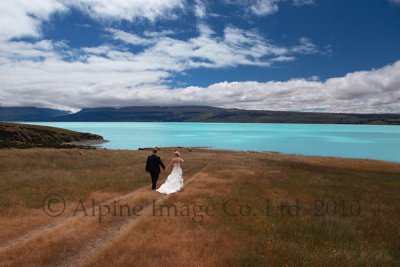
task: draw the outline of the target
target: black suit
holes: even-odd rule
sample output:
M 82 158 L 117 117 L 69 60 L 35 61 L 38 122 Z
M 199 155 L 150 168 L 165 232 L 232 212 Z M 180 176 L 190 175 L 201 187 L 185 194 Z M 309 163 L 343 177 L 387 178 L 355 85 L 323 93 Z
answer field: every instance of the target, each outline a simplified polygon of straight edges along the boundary
M 159 156 L 158 156 L 154 154 L 147 158 L 146 166 L 145 170 L 150 173 L 152 181 L 152 189 L 155 189 L 160 172 L 160 165 L 164 170 L 165 168 L 165 167 Z

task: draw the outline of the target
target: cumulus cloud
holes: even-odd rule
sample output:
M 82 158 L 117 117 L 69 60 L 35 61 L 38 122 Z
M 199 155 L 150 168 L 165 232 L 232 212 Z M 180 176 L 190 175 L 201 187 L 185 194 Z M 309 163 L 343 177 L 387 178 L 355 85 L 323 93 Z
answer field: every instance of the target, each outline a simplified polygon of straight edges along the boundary
M 136 34 L 129 33 L 116 29 L 111 28 L 107 28 L 106 31 L 109 31 L 107 32 L 111 33 L 113 39 L 122 41 L 129 44 L 138 45 L 148 45 L 152 43 L 153 43 L 152 39 L 146 38 L 144 38 Z
M 0 42 L 0 79 L 3 83 L 3 89 L 0 95 L 0 104 L 15 105 L 60 106 L 73 109 L 86 106 L 116 104 L 116 96 L 124 104 L 126 100 L 131 101 L 136 97 L 151 97 L 144 90 L 158 88 L 166 88 L 166 80 L 170 79 L 177 73 L 181 73 L 194 68 L 208 68 L 231 67 L 241 65 L 247 65 L 268 66 L 274 62 L 283 62 L 293 60 L 295 54 L 304 53 L 298 48 L 302 43 L 293 48 L 279 46 L 272 44 L 256 31 L 247 31 L 231 26 L 225 28 L 223 36 L 218 36 L 207 24 L 198 24 L 198 36 L 186 40 L 182 40 L 169 37 L 170 31 L 158 35 L 148 32 L 141 36 L 110 28 L 105 29 L 116 39 L 129 44 L 150 44 L 141 52 L 137 53 L 131 52 L 123 47 L 109 44 L 93 47 L 87 47 L 77 50 L 70 49 L 66 43 L 47 40 L 32 42 L 18 41 Z M 105 101 L 111 92 L 113 96 L 109 102 Z M 76 98 L 73 105 L 70 100 Z M 102 96 L 101 101 L 95 101 Z
M 201 0 L 195 0 L 194 11 L 197 18 L 202 19 L 206 17 L 207 15 L 206 4 Z
M 245 9 L 248 13 L 258 16 L 265 16 L 273 14 L 279 11 L 279 7 L 280 3 L 284 2 L 286 0 L 225 0 L 226 3 L 240 6 Z M 301 6 L 310 5 L 314 4 L 314 0 L 293 0 L 293 2 L 292 2 L 294 6 Z M 395 1 L 400 1 L 400 0 L 392 0 Z
M 60 2 L 53 0 L 29 1 L 31 0 L 4 0 L 0 2 L 0 40 L 6 40 L 14 38 L 29 37 L 39 37 L 40 35 L 41 26 L 42 22 L 47 21 L 51 18 L 51 15 L 57 12 L 65 12 L 68 8 Z
M 232 96 L 237 107 L 248 108 L 276 110 L 326 111 L 333 112 L 359 112 L 363 113 L 378 112 L 399 112 L 400 108 L 400 77 L 398 74 L 400 70 L 400 60 L 395 63 L 376 70 L 362 71 L 350 73 L 343 77 L 332 78 L 325 81 L 319 81 L 315 79 L 297 79 L 284 82 L 268 82 L 264 83 L 254 82 L 239 82 L 215 84 L 205 89 L 215 92 L 221 91 Z M 219 97 L 225 101 L 217 103 L 223 106 L 229 106 L 228 98 Z
M 280 46 L 273 44 L 256 31 L 243 30 L 232 26 L 225 27 L 223 36 L 217 36 L 215 32 L 206 24 L 200 23 L 198 27 L 199 36 L 186 40 L 182 40 L 163 35 L 153 35 L 141 36 L 124 32 L 119 30 L 106 29 L 114 34 L 113 38 L 117 39 L 129 44 L 144 45 L 152 44 L 141 53 L 130 57 L 145 62 L 151 62 L 147 66 L 154 64 L 154 68 L 176 71 L 182 71 L 192 68 L 204 67 L 208 68 L 231 67 L 241 65 L 269 66 L 273 62 L 281 62 L 295 60 L 295 55 L 317 53 L 318 49 L 309 39 L 303 38 L 299 39 L 299 44 L 289 47 Z
M 91 17 L 95 19 L 104 20 L 122 20 L 133 21 L 139 19 L 146 19 L 152 21 L 162 18 L 173 18 L 175 10 L 183 9 L 184 7 L 185 0 L 106 0 L 108 1 L 101 0 L 60 0 L 69 6 L 77 8 Z
M 240 6 L 246 9 L 247 11 L 248 12 L 257 16 L 264 16 L 269 15 L 275 13 L 279 10 L 279 6 L 278 3 L 282 0 L 225 0 L 228 4 L 232 4 Z
M 271 61 L 274 62 L 285 62 L 294 61 L 296 58 L 292 56 L 277 56 L 279 57 L 272 58 Z
M 255 1 L 250 6 L 250 10 L 251 10 L 253 14 L 261 16 L 272 14 L 278 11 L 279 8 L 278 5 L 279 0 L 257 0 Z
M 186 88 L 171 90 L 165 84 L 177 73 L 181 73 L 194 68 L 217 68 L 244 65 L 268 66 L 276 62 L 284 62 L 295 60 L 296 55 L 312 53 L 318 49 L 310 40 L 303 38 L 296 44 L 291 47 L 279 46 L 266 39 L 257 30 L 245 30 L 231 26 L 225 28 L 222 36 L 218 35 L 205 23 L 198 23 L 198 36 L 183 40 L 170 37 L 175 33 L 167 30 L 160 32 L 129 33 L 113 28 L 104 29 L 113 40 L 129 45 L 144 46 L 142 51 L 134 53 L 122 45 L 116 46 L 109 43 L 94 47 L 70 48 L 67 43 L 48 40 L 39 40 L 32 42 L 12 39 L 21 36 L 40 36 L 40 23 L 50 19 L 53 12 L 63 12 L 71 6 L 71 2 L 45 0 L 42 7 L 31 8 L 28 3 L 21 0 L 22 9 L 19 5 L 21 20 L 24 16 L 33 19 L 29 22 L 32 28 L 7 33 L 0 43 L 0 78 L 2 85 L 0 105 L 24 105 L 73 109 L 89 106 L 148 104 L 155 102 L 159 104 L 201 103 L 213 105 L 228 105 L 225 99 L 213 99 L 213 90 L 217 85 L 206 88 Z M 250 104 L 254 97 L 250 95 L 243 95 L 238 99 L 233 98 L 228 89 L 226 93 L 220 92 L 221 97 L 226 96 L 233 100 L 230 105 L 243 105 L 247 100 Z M 85 3 L 94 7 L 85 12 L 101 13 L 100 2 L 89 1 Z M 116 17 L 132 19 L 118 13 L 118 8 L 111 12 Z M 112 1 L 103 5 L 110 5 L 117 3 Z M 122 6 L 129 9 L 122 0 Z M 152 14 L 147 19 L 153 19 Z M 234 95 L 240 94 L 235 91 Z
M 294 53 L 307 54 L 314 54 L 319 52 L 319 50 L 317 46 L 308 38 L 304 37 L 301 37 L 300 40 L 300 44 L 292 48 L 292 50 Z
M 101 0 L 42 0 L 38 1 L 24 0 L 4 0 L 0 2 L 0 40 L 7 40 L 15 38 L 28 37 L 32 37 L 37 38 L 41 36 L 41 27 L 43 23 L 50 20 L 54 14 L 68 12 L 72 9 L 76 9 L 96 20 L 103 21 L 124 21 L 147 20 L 153 22 L 160 19 L 175 19 L 177 16 L 177 12 L 185 9 L 186 0 L 109 0 L 105 1 Z M 247 9 L 247 11 L 258 16 L 263 16 L 275 13 L 279 8 L 278 4 L 282 0 L 224 0 L 229 3 L 239 5 Z M 201 19 L 207 17 L 207 8 L 204 0 L 195 0 L 193 6 L 195 15 Z M 295 5 L 311 4 L 314 0 L 293 0 Z M 392 0 L 396 4 L 399 0 Z
M 239 47 L 247 44 L 246 35 L 237 29 L 226 29 L 226 36 L 218 42 L 212 39 L 213 32 L 205 27 L 199 37 L 186 42 L 167 38 L 161 40 L 153 47 L 137 55 L 126 51 L 121 51 L 109 46 L 86 48 L 87 54 L 74 60 L 64 60 L 70 50 L 62 50 L 65 45 L 48 41 L 29 44 L 18 43 L 19 49 L 14 47 L 12 51 L 31 51 L 33 58 L 45 56 L 46 60 L 18 60 L 10 59 L 0 65 L 0 79 L 2 83 L 0 94 L 0 104 L 5 105 L 40 106 L 76 110 L 83 107 L 145 105 L 207 105 L 253 109 L 286 110 L 341 112 L 400 112 L 400 61 L 379 69 L 349 73 L 345 76 L 321 81 L 313 77 L 309 79 L 297 79 L 281 82 L 272 81 L 263 83 L 254 81 L 242 82 L 225 82 L 213 84 L 207 87 L 199 87 L 169 88 L 165 82 L 173 73 L 204 64 L 221 64 L 221 59 L 209 52 L 225 46 Z M 236 64 L 237 59 L 244 65 L 247 61 L 246 56 L 256 56 L 266 53 L 271 53 L 277 61 L 291 61 L 290 55 L 285 59 L 285 53 L 291 49 L 258 47 L 250 50 L 249 55 L 240 55 L 232 60 L 225 58 L 224 64 Z M 195 61 L 195 57 L 204 58 L 200 63 Z
M 66 12 L 72 8 L 78 9 L 95 19 L 131 20 L 144 19 L 151 21 L 163 18 L 172 18 L 176 9 L 180 9 L 184 1 L 173 0 L 161 1 L 152 0 L 140 1 L 114 1 L 42 0 L 34 4 L 27 0 L 12 0 L 0 2 L 0 79 L 2 83 L 0 93 L 0 105 L 49 107 L 76 110 L 83 107 L 145 105 L 178 105 L 182 104 L 207 105 L 253 109 L 288 110 L 322 110 L 334 112 L 400 112 L 400 61 L 379 69 L 350 73 L 346 76 L 320 81 L 314 77 L 307 79 L 297 79 L 281 82 L 223 82 L 204 87 L 169 88 L 168 83 L 177 73 L 181 74 L 190 69 L 203 68 L 223 68 L 239 66 L 268 66 L 292 61 L 302 55 L 321 53 L 317 45 L 305 37 L 300 38 L 297 44 L 283 46 L 267 39 L 257 30 L 245 30 L 231 25 L 224 28 L 222 34 L 218 34 L 202 19 L 206 15 L 201 1 L 194 2 L 200 10 L 195 11 L 199 20 L 196 36 L 186 39 L 177 39 L 171 30 L 137 33 L 110 27 L 104 30 L 108 39 L 106 43 L 93 47 L 71 48 L 67 42 L 41 40 L 41 23 L 51 20 L 53 14 Z M 258 9 L 262 13 L 274 12 L 276 1 L 251 1 L 250 7 L 260 5 Z M 26 36 L 38 38 L 31 42 L 15 39 Z M 142 47 L 134 52 L 128 48 L 133 45 Z
M 104 20 L 119 21 L 123 20 L 132 21 L 140 19 L 145 19 L 150 21 L 154 21 L 158 19 L 175 18 L 175 12 L 184 8 L 185 0 L 111 0 L 104 1 L 102 0 L 42 0 L 38 1 L 26 0 L 2 0 L 0 3 L 0 40 L 7 40 L 15 38 L 28 37 L 32 37 L 37 38 L 41 36 L 41 27 L 43 22 L 49 21 L 54 14 L 67 12 L 74 8 L 79 10 L 94 19 L 99 20 Z

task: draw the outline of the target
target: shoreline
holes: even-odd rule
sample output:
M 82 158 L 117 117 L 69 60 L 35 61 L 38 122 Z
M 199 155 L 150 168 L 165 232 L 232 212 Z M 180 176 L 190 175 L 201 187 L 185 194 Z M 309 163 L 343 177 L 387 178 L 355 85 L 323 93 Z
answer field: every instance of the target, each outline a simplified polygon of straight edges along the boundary
M 67 145 L 78 146 L 91 146 L 96 148 L 100 148 L 99 145 L 104 144 L 110 142 L 107 140 L 93 140 L 87 139 L 89 140 L 84 140 L 68 142 L 62 143 L 62 145 Z
M 367 161 L 380 162 L 394 164 L 400 164 L 400 161 L 391 161 L 378 159 L 366 158 L 355 158 L 349 157 L 331 156 L 309 155 L 302 154 L 296 153 L 287 153 L 275 151 L 269 151 L 259 150 L 261 151 L 253 150 L 240 150 L 228 149 L 216 148 L 204 146 L 188 147 L 183 147 L 179 146 L 177 147 L 155 147 L 159 149 L 159 150 L 164 149 L 178 149 L 176 150 L 182 149 L 186 150 L 190 152 L 198 150 L 221 152 L 227 153 L 230 152 L 248 154 L 256 154 L 277 155 L 291 157 L 295 157 L 318 158 L 331 159 L 344 160 Z M 140 147 L 136 149 L 116 149 L 96 147 L 96 149 L 104 149 L 114 151 L 150 151 L 154 148 L 150 147 L 143 147 L 145 148 Z
M 380 124 L 358 123 L 313 123 L 307 122 L 309 123 L 293 122 L 229 122 L 203 121 L 205 122 L 199 121 L 190 121 L 186 122 L 178 121 L 1 121 L 6 123 L 8 122 L 12 123 L 27 124 L 41 125 L 37 123 L 61 123 L 59 124 L 66 123 L 162 123 L 169 124 L 182 123 L 205 124 L 275 124 L 282 125 L 280 124 L 301 125 L 338 125 L 342 126 L 346 125 L 353 126 L 391 126 L 400 127 L 400 123 L 398 124 Z
M 329 156 L 309 155 L 294 153 L 286 153 L 275 151 L 268 151 L 246 150 L 240 150 L 224 149 L 208 147 L 204 146 L 196 147 L 183 147 L 177 146 L 179 147 L 156 147 L 160 150 L 172 150 L 170 149 L 176 150 L 183 149 L 189 152 L 198 151 L 212 151 L 224 153 L 231 153 L 250 154 L 273 155 L 289 158 L 298 158 L 321 159 L 333 160 L 350 161 L 364 161 L 379 162 L 383 163 L 390 164 L 400 165 L 400 162 L 383 160 L 378 159 L 364 158 L 356 158 L 333 156 Z M 147 151 L 151 152 L 153 148 L 149 147 L 133 149 L 112 149 L 106 148 L 106 150 L 117 151 Z M 97 149 L 101 150 L 101 148 L 97 148 Z
M 285 158 L 298 158 L 321 159 L 331 160 L 350 161 L 367 161 L 380 163 L 400 165 L 400 161 L 393 161 L 369 158 L 356 158 L 348 157 L 332 156 L 310 155 L 303 154 L 297 153 L 287 153 L 275 151 L 255 150 L 240 150 L 217 148 L 202 146 L 188 147 L 178 146 L 176 147 L 155 147 L 161 150 L 183 150 L 188 152 L 205 151 L 210 151 L 222 153 L 256 154 L 267 155 L 274 155 Z M 71 142 L 63 143 L 61 147 L 36 147 L 20 148 L 16 147 L 4 148 L 0 148 L 0 150 L 4 149 L 13 150 L 42 149 L 64 149 L 71 150 L 75 149 L 82 150 L 88 149 L 103 151 L 101 150 L 114 151 L 126 151 L 130 152 L 141 151 L 147 151 L 151 152 L 152 147 L 140 147 L 136 149 L 121 149 L 107 148 L 100 146 L 111 141 L 106 140 L 85 140 L 83 141 L 75 141 Z

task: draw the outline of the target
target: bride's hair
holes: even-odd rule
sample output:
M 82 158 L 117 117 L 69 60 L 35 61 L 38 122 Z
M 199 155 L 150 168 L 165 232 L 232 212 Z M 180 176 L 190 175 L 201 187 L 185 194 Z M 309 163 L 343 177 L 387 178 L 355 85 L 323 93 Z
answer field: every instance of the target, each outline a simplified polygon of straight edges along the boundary
M 174 155 L 179 157 L 180 156 L 180 152 L 179 151 L 175 151 L 174 154 Z

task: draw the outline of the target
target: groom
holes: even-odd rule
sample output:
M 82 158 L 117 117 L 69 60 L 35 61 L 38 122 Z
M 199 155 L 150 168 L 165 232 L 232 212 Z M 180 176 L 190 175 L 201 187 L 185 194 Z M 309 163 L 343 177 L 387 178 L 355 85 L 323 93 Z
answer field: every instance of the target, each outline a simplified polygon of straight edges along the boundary
M 159 149 L 155 148 L 153 150 L 153 154 L 150 156 L 148 156 L 146 164 L 145 170 L 150 173 L 152 182 L 152 190 L 156 189 L 156 186 L 157 182 L 160 172 L 160 165 L 164 170 L 165 168 L 165 167 L 159 156 L 156 155 L 158 150 Z

